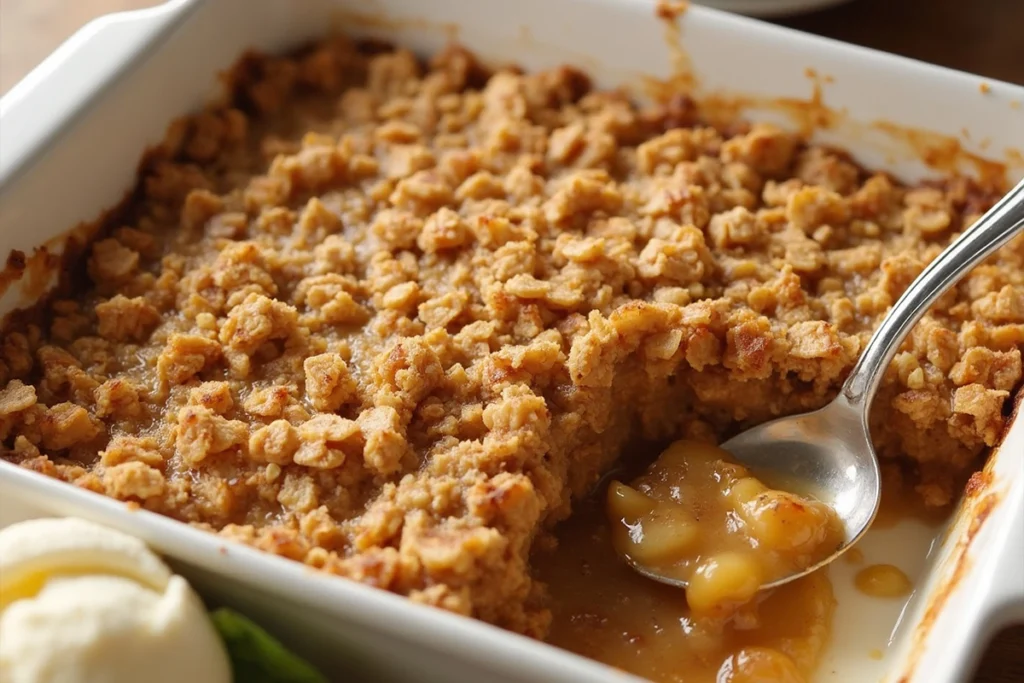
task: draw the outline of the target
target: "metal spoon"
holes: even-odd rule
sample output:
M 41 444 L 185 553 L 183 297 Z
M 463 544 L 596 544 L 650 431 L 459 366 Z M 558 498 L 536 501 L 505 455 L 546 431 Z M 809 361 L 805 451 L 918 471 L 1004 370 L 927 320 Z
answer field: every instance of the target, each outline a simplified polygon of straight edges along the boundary
M 844 525 L 845 541 L 831 556 L 799 572 L 765 584 L 762 588 L 779 586 L 806 575 L 835 560 L 865 533 L 877 513 L 881 492 L 880 471 L 868 426 L 869 410 L 884 373 L 910 330 L 932 304 L 974 267 L 1024 230 L 1024 179 L 929 264 L 902 295 L 876 330 L 837 396 L 828 406 L 813 412 L 778 419 L 745 431 L 724 443 L 722 447 L 769 484 L 806 491 L 833 507 Z M 631 561 L 631 566 L 646 577 L 683 588 L 688 582 L 667 576 Z

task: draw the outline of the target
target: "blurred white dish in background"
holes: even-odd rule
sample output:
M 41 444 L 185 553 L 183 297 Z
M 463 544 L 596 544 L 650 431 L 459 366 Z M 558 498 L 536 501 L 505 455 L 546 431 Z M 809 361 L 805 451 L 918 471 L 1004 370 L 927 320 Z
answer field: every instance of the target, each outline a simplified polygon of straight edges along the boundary
M 69 518 L 49 518 L 17 523 L 0 531 L 0 679 L 5 683 L 198 683 L 229 683 L 232 679 L 229 659 L 199 599 L 184 578 L 177 576 L 139 539 L 84 520 Z
M 850 0 L 695 0 L 695 4 L 700 4 L 708 7 L 750 16 L 767 18 L 787 16 L 810 12 L 850 2 Z

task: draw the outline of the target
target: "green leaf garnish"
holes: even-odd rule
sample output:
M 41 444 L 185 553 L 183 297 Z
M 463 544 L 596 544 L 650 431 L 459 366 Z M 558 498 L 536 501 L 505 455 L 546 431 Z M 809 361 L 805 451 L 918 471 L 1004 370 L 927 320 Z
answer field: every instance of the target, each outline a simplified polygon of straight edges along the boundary
M 293 653 L 262 628 L 241 614 L 226 608 L 219 608 L 211 613 L 210 617 L 224 643 L 231 660 L 234 683 L 327 683 L 327 679 L 310 664 Z

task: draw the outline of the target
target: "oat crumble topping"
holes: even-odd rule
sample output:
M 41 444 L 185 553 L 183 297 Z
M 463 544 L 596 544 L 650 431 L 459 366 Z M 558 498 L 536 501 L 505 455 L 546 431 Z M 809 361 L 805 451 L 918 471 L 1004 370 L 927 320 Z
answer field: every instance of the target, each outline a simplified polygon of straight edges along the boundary
M 146 163 L 134 198 L 91 249 L 78 287 L 8 321 L 0 339 L 0 451 L 12 462 L 333 573 L 535 636 L 544 636 L 550 618 L 543 586 L 531 578 L 530 552 L 621 453 L 629 439 L 715 438 L 775 416 L 818 408 L 831 399 L 881 316 L 919 271 L 998 196 L 962 178 L 914 188 L 857 167 L 846 156 L 761 124 L 720 130 L 701 125 L 684 101 L 642 109 L 621 93 L 592 91 L 585 76 L 567 67 L 526 75 L 508 69 L 488 75 L 467 52 L 452 47 L 423 65 L 409 51 L 362 48 L 337 38 L 290 57 L 248 57 L 231 73 L 231 98 L 173 126 L 164 150 Z M 931 506 L 944 506 L 1004 427 L 1004 408 L 1020 381 L 1024 336 L 1024 239 L 1018 238 L 941 300 L 914 330 L 887 374 L 871 418 L 877 447 L 891 478 L 905 477 Z

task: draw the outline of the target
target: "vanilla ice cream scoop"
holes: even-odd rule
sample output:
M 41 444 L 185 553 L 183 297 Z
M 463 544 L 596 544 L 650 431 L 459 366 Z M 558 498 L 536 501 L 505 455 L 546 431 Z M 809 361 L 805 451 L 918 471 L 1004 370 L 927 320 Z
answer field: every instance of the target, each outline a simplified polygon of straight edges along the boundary
M 141 540 L 83 520 L 67 518 L 31 520 L 0 530 L 0 681 L 7 683 L 209 683 L 231 683 L 232 677 L 228 656 L 197 595 L 183 578 L 175 575 Z

